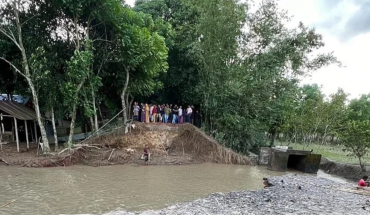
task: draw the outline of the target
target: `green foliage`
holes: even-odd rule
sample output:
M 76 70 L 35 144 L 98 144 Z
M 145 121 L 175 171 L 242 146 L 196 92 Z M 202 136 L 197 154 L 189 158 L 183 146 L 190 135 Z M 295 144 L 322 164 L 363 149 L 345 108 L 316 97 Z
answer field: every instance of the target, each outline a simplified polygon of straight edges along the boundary
M 351 152 L 351 153 L 359 159 L 359 163 L 363 171 L 366 171 L 365 166 L 365 164 L 363 160 L 363 157 L 369 153 L 370 149 L 370 123 L 369 119 L 364 121 L 349 121 L 346 126 L 345 129 L 338 133 L 341 140 L 347 151 Z
M 347 122 L 360 122 L 370 119 L 369 94 L 347 104 L 347 95 L 341 90 L 327 98 L 317 85 L 300 86 L 300 80 L 311 72 L 327 65 L 338 62 L 332 54 L 323 54 L 319 52 L 324 45 L 322 36 L 301 23 L 295 28 L 287 28 L 288 15 L 279 10 L 275 0 L 264 1 L 255 7 L 249 2 L 231 0 L 137 0 L 133 9 L 123 4 L 121 0 L 58 0 L 44 1 L 28 1 L 29 9 L 21 12 L 21 20 L 28 20 L 23 24 L 24 43 L 29 53 L 32 79 L 42 100 L 40 104 L 47 110 L 57 105 L 68 112 L 77 105 L 78 121 L 83 122 L 96 113 L 94 109 L 97 104 L 104 103 L 113 111 L 119 111 L 123 101 L 127 106 L 132 99 L 143 98 L 143 102 L 148 102 L 148 98 L 167 103 L 189 103 L 200 107 L 204 129 L 224 145 L 242 153 L 257 152 L 260 146 L 265 145 L 267 140 L 265 133 L 269 133 L 271 146 L 280 133 L 289 141 L 309 143 L 316 140 L 325 143 L 328 137 L 334 139 L 343 131 L 343 138 L 348 135 Z M 0 35 L 0 54 L 19 66 L 21 59 L 18 49 L 5 37 Z M 14 18 L 8 7 L 0 11 L 3 18 L 0 22 L 0 27 L 14 29 Z M 9 66 L 0 76 L 9 78 L 13 71 Z
M 350 152 L 346 151 L 344 146 L 340 145 L 324 145 L 315 143 L 311 144 L 307 147 L 304 145 L 297 143 L 296 143 L 279 142 L 279 145 L 287 146 L 291 147 L 295 150 L 310 150 L 312 149 L 314 153 L 321 154 L 322 156 L 323 157 L 331 160 L 337 162 L 351 164 L 355 165 L 358 164 L 358 158 L 354 156 L 350 156 Z M 366 160 L 370 159 L 370 154 L 369 154 L 362 159 Z
M 351 120 L 361 120 L 359 121 L 366 120 L 370 120 L 370 94 L 368 95 L 362 95 L 359 99 L 355 99 L 350 102 L 349 105 L 350 112 L 348 115 L 348 119 Z
M 322 143 L 326 143 L 328 135 L 333 139 L 337 132 L 341 130 L 348 111 L 346 104 L 348 95 L 346 94 L 340 89 L 334 94 L 329 96 L 328 98 L 323 95 L 320 88 L 315 84 L 313 85 L 305 85 L 298 89 L 297 96 L 293 102 L 293 106 L 284 112 L 284 120 L 280 132 L 284 134 L 285 138 L 290 141 L 306 143 L 318 142 L 320 138 Z
M 167 70 L 168 66 L 167 62 L 168 50 L 165 43 L 165 39 L 152 29 L 156 29 L 156 25 L 148 14 L 137 13 L 128 8 L 121 8 L 117 13 L 113 24 L 112 31 L 114 34 L 114 51 L 113 59 L 109 65 L 109 66 L 115 70 L 114 72 L 108 70 L 104 73 L 105 79 L 104 81 L 113 83 L 111 91 L 115 91 L 114 94 L 119 95 L 121 94 L 125 84 L 126 76 L 126 70 L 128 70 L 130 74 L 130 82 L 128 88 L 128 93 L 132 96 L 148 96 L 152 94 L 163 86 L 161 82 L 156 79 Z
M 44 48 L 40 47 L 38 47 L 35 52 L 31 54 L 30 61 L 30 67 L 32 68 L 33 72 L 32 80 L 37 84 L 35 84 L 37 87 L 37 91 L 40 91 L 41 87 L 49 90 L 49 87 L 53 87 L 54 85 L 55 84 L 51 84 L 46 80 L 49 80 L 51 76 L 51 73 L 48 60 L 46 56 Z
M 195 90 L 199 80 L 198 72 L 199 68 L 197 64 L 198 58 L 197 53 L 199 51 L 194 48 L 199 36 L 196 31 L 196 25 L 198 18 L 198 14 L 193 1 L 187 0 L 179 0 L 175 1 L 171 0 L 152 0 L 150 1 L 144 0 L 142 1 L 136 1 L 134 10 L 143 12 L 149 14 L 153 17 L 155 23 L 160 23 L 157 29 L 158 33 L 165 38 L 166 45 L 169 49 L 168 56 L 168 65 L 169 67 L 167 73 L 162 73 L 158 79 L 161 83 L 162 81 L 165 87 L 156 93 L 156 99 L 168 103 L 185 103 L 200 104 L 200 96 Z
M 85 51 L 80 51 L 76 50 L 71 58 L 67 63 L 66 73 L 64 77 L 65 81 L 62 87 L 63 100 L 65 107 L 71 107 L 71 103 L 72 104 L 80 103 L 82 101 L 78 101 L 78 95 L 87 78 L 91 75 L 91 66 L 93 57 L 93 53 L 87 50 Z
M 326 99 L 317 85 L 306 85 L 300 88 L 300 93 L 296 100 L 296 104 L 294 108 L 286 113 L 285 120 L 281 131 L 287 140 L 297 142 L 310 143 L 314 142 L 324 144 L 328 141 L 327 137 L 331 137 L 331 142 L 335 141 L 341 143 L 345 150 L 357 158 L 363 171 L 365 171 L 365 164 L 363 159 L 368 153 L 370 149 L 370 123 L 366 114 L 368 106 L 367 96 L 363 96 L 359 99 L 352 100 L 349 105 L 346 105 L 348 96 L 341 88 L 336 93 L 331 95 Z M 362 115 L 364 110 L 365 116 Z M 331 157 L 333 155 L 329 153 Z
M 225 144 L 241 152 L 256 151 L 260 146 L 265 144 L 265 138 L 264 133 L 269 130 L 272 135 L 277 135 L 285 119 L 286 110 L 296 108 L 297 103 L 297 84 L 300 77 L 307 74 L 307 70 L 313 70 L 337 61 L 332 55 L 318 55 L 311 58 L 312 52 L 323 46 L 321 36 L 315 33 L 314 29 L 309 29 L 301 24 L 295 29 L 291 30 L 283 26 L 288 19 L 286 15 L 278 10 L 276 2 L 272 1 L 263 2 L 255 12 L 248 10 L 250 6 L 233 0 L 223 1 L 212 0 L 214 1 L 197 1 L 199 13 L 198 34 L 200 38 L 196 48 L 199 60 L 201 80 L 197 90 L 202 96 L 202 106 L 207 130 L 210 134 L 219 133 L 224 135 L 215 135 Z M 306 98 L 305 103 L 315 103 Z M 319 95 L 315 95 L 317 100 L 323 99 Z

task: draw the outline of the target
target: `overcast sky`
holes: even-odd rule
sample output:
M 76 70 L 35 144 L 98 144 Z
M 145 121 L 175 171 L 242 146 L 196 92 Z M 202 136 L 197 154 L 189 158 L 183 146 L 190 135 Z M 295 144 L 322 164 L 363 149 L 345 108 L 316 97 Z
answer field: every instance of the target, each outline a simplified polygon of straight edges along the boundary
M 280 0 L 279 3 L 281 8 L 288 11 L 289 15 L 293 16 L 292 21 L 288 26 L 296 26 L 300 20 L 306 25 L 316 28 L 318 33 L 322 34 L 326 45 L 322 50 L 326 52 L 334 52 L 335 56 L 343 63 L 342 69 L 334 65 L 323 68 L 313 73 L 311 77 L 303 79 L 303 83 L 316 83 L 322 86 L 324 93 L 328 95 L 336 92 L 339 87 L 344 89 L 346 92 L 351 94 L 351 98 L 357 97 L 361 94 L 366 94 L 370 93 L 370 0 Z M 136 0 L 125 0 L 128 4 L 133 5 Z

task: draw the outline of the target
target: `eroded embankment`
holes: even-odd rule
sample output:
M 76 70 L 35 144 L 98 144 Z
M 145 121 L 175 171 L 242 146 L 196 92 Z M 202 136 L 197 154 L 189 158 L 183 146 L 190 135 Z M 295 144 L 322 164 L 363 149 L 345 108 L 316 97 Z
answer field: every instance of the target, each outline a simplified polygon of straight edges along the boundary
M 190 124 L 180 125 L 146 124 L 136 123 L 128 134 L 124 134 L 124 130 L 117 130 L 111 133 L 92 138 L 83 144 L 87 144 L 79 147 L 71 151 L 68 150 L 63 153 L 56 153 L 43 156 L 36 156 L 37 148 L 32 148 L 22 153 L 17 153 L 15 149 L 11 147 L 0 153 L 0 159 L 10 165 L 16 165 L 30 167 L 42 167 L 65 166 L 76 164 L 82 164 L 96 166 L 132 163 L 133 164 L 142 164 L 144 163 L 140 158 L 143 152 L 144 146 L 148 147 L 151 155 L 149 164 L 154 165 L 177 164 L 190 164 L 207 162 L 211 162 L 227 164 L 255 164 L 254 159 L 241 155 L 223 147 L 210 137 L 205 134 L 199 129 Z
M 286 175 L 279 177 L 274 177 L 269 180 L 274 186 L 262 190 L 212 194 L 206 198 L 199 199 L 192 202 L 177 204 L 161 210 L 153 211 L 134 212 L 120 211 L 107 213 L 104 215 L 164 215 L 168 214 L 175 215 L 186 214 L 190 215 L 197 214 L 280 214 L 335 214 L 339 215 L 348 214 L 354 214 L 361 215 L 370 214 L 370 197 L 349 192 L 347 190 L 355 190 L 355 185 L 347 183 L 338 183 L 327 179 L 309 176 Z
M 356 181 L 363 177 L 363 175 L 367 175 L 370 173 L 368 172 L 364 172 L 362 171 L 360 166 L 358 165 L 348 164 L 336 162 L 329 159 L 323 158 L 321 159 L 320 168 L 322 170 L 329 174 L 333 174 L 339 176 L 352 180 Z
M 237 153 L 220 145 L 217 141 L 212 138 L 204 133 L 203 131 L 196 127 L 191 125 L 184 125 L 178 129 L 180 129 L 179 135 L 174 138 L 171 146 L 170 150 L 178 153 L 189 154 L 204 162 L 213 162 L 225 164 L 234 164 L 255 165 L 256 161 L 254 158 L 248 157 Z

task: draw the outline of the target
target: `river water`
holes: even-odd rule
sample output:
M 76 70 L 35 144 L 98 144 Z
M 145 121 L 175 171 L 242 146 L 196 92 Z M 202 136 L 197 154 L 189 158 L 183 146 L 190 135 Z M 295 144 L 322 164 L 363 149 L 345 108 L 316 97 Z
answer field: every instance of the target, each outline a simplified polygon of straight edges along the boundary
M 114 210 L 125 210 L 134 211 L 150 209 L 159 209 L 180 202 L 191 201 L 201 197 L 207 197 L 210 193 L 262 189 L 262 178 L 265 177 L 281 175 L 286 173 L 268 171 L 265 167 L 257 167 L 233 165 L 209 164 L 200 164 L 198 165 L 168 166 L 134 166 L 126 165 L 102 167 L 75 166 L 64 168 L 23 168 L 0 166 L 0 215 L 11 215 L 37 215 L 102 213 Z M 318 177 L 324 177 L 333 179 L 337 181 L 344 181 L 339 178 L 331 177 L 319 171 Z

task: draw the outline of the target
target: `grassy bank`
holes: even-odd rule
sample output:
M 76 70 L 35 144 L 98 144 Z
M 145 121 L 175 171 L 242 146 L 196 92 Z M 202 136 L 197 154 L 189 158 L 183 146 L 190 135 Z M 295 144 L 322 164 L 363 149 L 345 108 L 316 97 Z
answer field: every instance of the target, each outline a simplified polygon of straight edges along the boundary
M 296 150 L 302 150 L 302 149 L 306 150 L 310 150 L 312 149 L 314 153 L 321 154 L 322 156 L 331 160 L 343 163 L 354 164 L 358 164 L 358 160 L 357 157 L 351 156 L 350 156 L 348 152 L 343 151 L 344 147 L 340 146 L 328 145 L 312 144 L 306 145 L 295 143 L 287 144 L 289 143 L 283 142 L 276 142 L 276 145 L 289 146 Z M 362 160 L 366 161 L 370 160 L 370 155 L 368 155 Z

